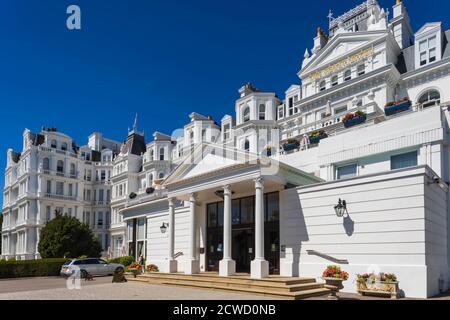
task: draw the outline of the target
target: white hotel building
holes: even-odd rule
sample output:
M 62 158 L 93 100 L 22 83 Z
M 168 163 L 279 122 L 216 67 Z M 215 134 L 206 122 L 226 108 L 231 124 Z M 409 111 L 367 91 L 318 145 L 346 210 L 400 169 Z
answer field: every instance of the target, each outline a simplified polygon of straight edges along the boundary
M 283 101 L 275 93 L 259 91 L 249 84 L 240 89 L 234 116 L 225 115 L 219 124 L 209 117 L 194 113 L 190 114 L 190 122 L 181 131 L 171 136 L 156 132 L 151 143 L 146 144 L 144 134 L 134 128 L 114 159 L 111 177 L 111 252 L 115 255 L 145 255 L 148 263 L 157 264 L 162 271 L 194 273 L 217 270 L 223 277 L 238 272 L 246 272 L 256 279 L 270 275 L 319 277 L 326 266 L 338 262 L 350 273 L 350 281 L 345 283 L 345 291 L 356 291 L 355 275 L 375 269 L 398 276 L 401 288 L 408 297 L 430 297 L 450 287 L 449 205 L 450 157 L 449 141 L 450 63 L 450 30 L 445 30 L 442 23 L 428 23 L 414 33 L 404 2 L 399 1 L 394 5 L 392 18 L 375 0 L 370 0 L 336 18 L 331 18 L 328 33 L 318 30 L 311 49 L 307 49 L 298 75 L 301 81 L 288 88 Z M 335 208 L 340 199 L 345 200 L 347 212 L 343 217 L 337 216 Z M 20 212 L 16 201 L 5 202 L 4 213 Z M 26 152 L 19 156 L 11 152 L 9 166 L 17 167 Z M 18 232 L 6 223 L 6 241 Z M 4 195 L 13 190 L 8 182 Z M 46 205 L 42 204 L 38 212 L 45 212 Z

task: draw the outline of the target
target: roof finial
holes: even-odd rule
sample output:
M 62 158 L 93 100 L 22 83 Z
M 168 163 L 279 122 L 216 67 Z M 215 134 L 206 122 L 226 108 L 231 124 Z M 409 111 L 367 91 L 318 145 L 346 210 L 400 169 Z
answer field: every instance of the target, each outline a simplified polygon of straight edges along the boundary
M 138 115 L 136 112 L 135 117 L 133 128 L 133 131 L 136 132 L 137 132 L 138 126 Z

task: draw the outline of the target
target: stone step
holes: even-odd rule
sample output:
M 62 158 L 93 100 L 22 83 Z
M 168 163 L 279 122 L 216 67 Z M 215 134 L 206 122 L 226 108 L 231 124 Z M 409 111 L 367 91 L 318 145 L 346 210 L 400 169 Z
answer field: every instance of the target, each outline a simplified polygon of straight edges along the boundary
M 305 299 L 306 298 L 327 295 L 330 291 L 322 284 L 317 282 L 312 278 L 286 278 L 274 276 L 264 279 L 252 279 L 247 275 L 238 275 L 230 277 L 220 277 L 215 273 L 205 273 L 193 275 L 188 275 L 181 273 L 170 274 L 164 273 L 149 273 L 141 275 L 136 278 L 132 277 L 126 277 L 131 281 L 152 284 L 167 285 L 201 289 L 226 291 L 242 293 L 262 295 L 274 298 L 293 300 Z
M 274 276 L 269 277 L 271 278 L 259 279 L 252 279 L 247 275 L 225 277 L 221 277 L 216 274 L 211 274 L 205 273 L 193 275 L 188 275 L 181 273 L 167 274 L 169 273 L 149 273 L 138 276 L 151 279 L 167 279 L 188 280 L 190 279 L 198 281 L 211 281 L 225 283 L 230 283 L 249 284 L 265 286 L 280 287 L 284 287 L 287 285 L 310 284 L 317 282 L 314 278 L 289 278 Z
M 278 292 L 267 290 L 263 288 L 260 289 L 252 287 L 250 288 L 244 288 L 233 285 L 228 286 L 223 284 L 210 284 L 190 282 L 176 281 L 168 280 L 161 284 L 167 285 L 183 287 L 188 288 L 194 288 L 212 290 L 224 291 L 241 293 L 250 294 L 262 295 L 268 297 L 280 299 L 293 300 L 299 300 L 312 297 L 323 296 L 328 295 L 330 291 L 327 289 L 322 287 L 294 292 Z

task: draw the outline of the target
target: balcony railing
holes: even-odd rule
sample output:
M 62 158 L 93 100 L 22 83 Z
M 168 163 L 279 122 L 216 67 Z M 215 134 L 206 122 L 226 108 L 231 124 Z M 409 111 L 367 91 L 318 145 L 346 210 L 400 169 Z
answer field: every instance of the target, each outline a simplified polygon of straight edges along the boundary
M 44 195 L 46 198 L 59 200 L 63 200 L 76 201 L 77 199 L 77 197 L 75 196 L 70 196 L 57 194 L 49 193 L 45 193 Z
M 39 168 L 38 173 L 46 175 L 50 175 L 55 176 L 68 178 L 73 179 L 78 179 L 79 176 L 78 173 L 67 173 L 60 171 L 57 170 L 57 171 L 46 169 Z

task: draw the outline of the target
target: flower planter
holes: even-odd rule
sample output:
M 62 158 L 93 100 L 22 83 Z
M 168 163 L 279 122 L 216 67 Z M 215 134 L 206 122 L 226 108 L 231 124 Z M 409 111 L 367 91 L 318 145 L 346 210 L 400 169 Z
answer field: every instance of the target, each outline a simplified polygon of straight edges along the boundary
M 363 282 L 357 282 L 357 292 L 363 296 L 369 295 L 367 296 L 386 296 L 391 297 L 391 299 L 399 299 L 399 282 L 377 282 L 372 284 Z
M 323 134 L 318 136 L 310 137 L 309 136 L 309 140 L 310 144 L 316 144 L 320 142 L 320 140 L 327 138 L 329 136 L 325 133 Z
M 299 142 L 295 142 L 293 143 L 287 143 L 283 144 L 283 150 L 285 151 L 289 151 L 299 148 L 300 144 Z
M 331 290 L 330 295 L 326 298 L 329 300 L 338 300 L 339 298 L 337 295 L 340 290 L 344 288 L 343 284 L 342 284 L 345 280 L 341 278 L 336 278 L 322 277 L 322 279 L 326 282 L 325 287 L 326 288 L 330 290 Z
M 129 272 L 133 274 L 134 278 L 135 278 L 142 273 L 142 269 L 140 268 L 131 268 L 130 267 Z
M 364 123 L 367 119 L 366 115 L 362 115 L 364 116 L 357 116 L 351 119 L 344 122 L 345 129 L 346 128 L 347 128 Z
M 401 112 L 409 110 L 412 104 L 411 101 L 405 101 L 398 104 L 391 106 L 385 107 L 385 114 L 386 116 L 390 116 L 398 113 Z

